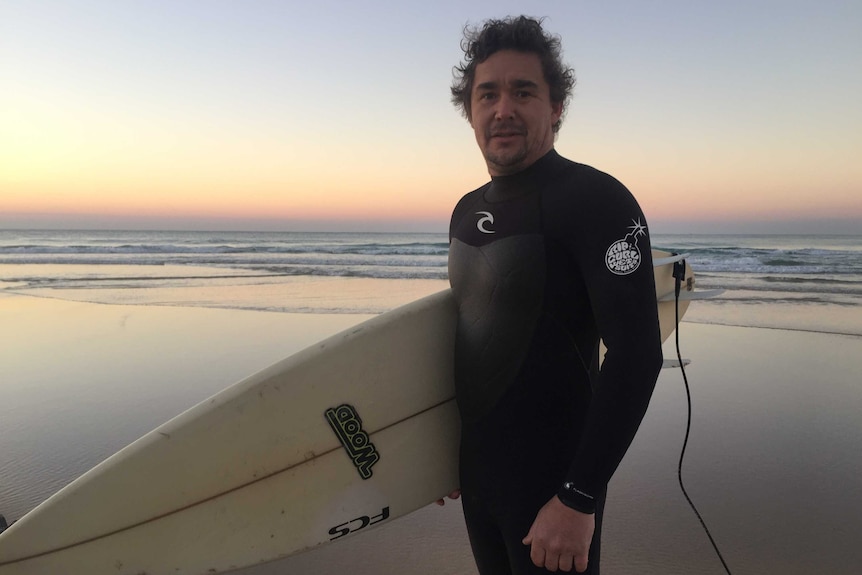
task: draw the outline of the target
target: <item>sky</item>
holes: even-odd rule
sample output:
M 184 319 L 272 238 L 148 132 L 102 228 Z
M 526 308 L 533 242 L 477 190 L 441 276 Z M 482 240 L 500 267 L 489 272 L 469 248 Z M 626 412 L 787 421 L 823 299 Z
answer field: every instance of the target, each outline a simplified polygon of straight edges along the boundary
M 577 85 L 555 147 L 562 155 L 612 174 L 636 195 L 654 233 L 862 233 L 862 3 L 857 0 L 588 1 L 349 0 L 229 1 L 0 0 L 0 228 L 446 231 L 451 208 L 463 194 L 487 182 L 488 174 L 469 125 L 449 101 L 452 69 L 463 57 L 460 46 L 464 25 L 521 13 L 544 18 L 544 28 L 562 38 L 565 61 L 575 69 Z

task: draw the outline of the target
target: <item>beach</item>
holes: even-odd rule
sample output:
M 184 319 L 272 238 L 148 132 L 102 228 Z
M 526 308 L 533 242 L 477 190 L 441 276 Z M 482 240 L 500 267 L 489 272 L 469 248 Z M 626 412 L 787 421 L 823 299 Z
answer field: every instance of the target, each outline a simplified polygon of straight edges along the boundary
M 292 353 L 390 308 L 447 287 L 446 280 L 432 277 L 406 278 L 293 276 L 251 280 L 248 272 L 209 266 L 130 266 L 129 270 L 89 263 L 73 264 L 0 263 L 0 513 L 15 520 L 84 471 L 158 425 L 236 381 Z M 683 471 L 686 486 L 734 574 L 857 573 L 862 554 L 857 542 L 862 532 L 862 393 L 862 309 L 856 303 L 795 301 L 793 297 L 741 297 L 739 290 L 717 301 L 694 301 L 679 330 L 681 354 L 692 361 L 686 370 L 694 411 Z M 664 369 L 639 434 L 610 485 L 603 540 L 603 574 L 718 574 L 724 572 L 677 484 L 677 466 L 686 426 L 686 393 L 679 369 Z M 474 569 L 457 500 L 441 508 L 434 505 L 359 535 L 288 559 L 239 571 L 242 575 L 266 575 L 351 572 L 362 575 L 395 573 L 473 575 Z M 664 346 L 666 358 L 676 357 L 673 336 Z M 62 285 L 25 278 L 63 277 Z M 157 284 L 127 279 L 158 276 Z M 84 278 L 91 282 L 76 285 L 68 278 Z

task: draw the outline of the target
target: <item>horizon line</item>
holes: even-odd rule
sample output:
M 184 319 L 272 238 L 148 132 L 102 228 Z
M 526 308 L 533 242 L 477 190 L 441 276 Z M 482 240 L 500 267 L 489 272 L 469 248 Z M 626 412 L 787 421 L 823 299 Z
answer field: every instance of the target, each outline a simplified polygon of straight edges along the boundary
M 95 231 L 138 232 L 265 233 L 432 233 L 447 234 L 449 221 L 441 219 L 336 219 L 213 218 L 209 217 L 196 218 L 106 217 L 101 216 L 83 217 L 11 217 L 0 214 L 0 231 Z M 654 220 L 648 223 L 651 235 L 817 235 L 862 236 L 862 221 L 856 218 L 799 218 L 778 220 L 710 220 L 698 219 Z

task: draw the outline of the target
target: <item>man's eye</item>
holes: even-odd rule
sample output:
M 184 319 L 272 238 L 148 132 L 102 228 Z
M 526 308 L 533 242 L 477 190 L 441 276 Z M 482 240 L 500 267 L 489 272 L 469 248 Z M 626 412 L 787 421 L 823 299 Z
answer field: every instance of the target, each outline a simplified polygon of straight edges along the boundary
M 524 90 L 520 91 L 515 92 L 516 97 L 523 99 L 523 98 L 527 98 L 531 96 L 531 92 Z

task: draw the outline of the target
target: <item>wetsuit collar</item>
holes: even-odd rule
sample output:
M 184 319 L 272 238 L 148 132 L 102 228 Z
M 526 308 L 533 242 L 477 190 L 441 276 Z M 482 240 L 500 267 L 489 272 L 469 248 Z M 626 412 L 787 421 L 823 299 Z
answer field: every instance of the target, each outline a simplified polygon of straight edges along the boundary
M 484 195 L 486 201 L 493 202 L 505 201 L 533 193 L 547 180 L 551 172 L 550 167 L 561 157 L 552 147 L 550 151 L 522 171 L 511 175 L 501 176 L 493 176 L 489 187 Z

